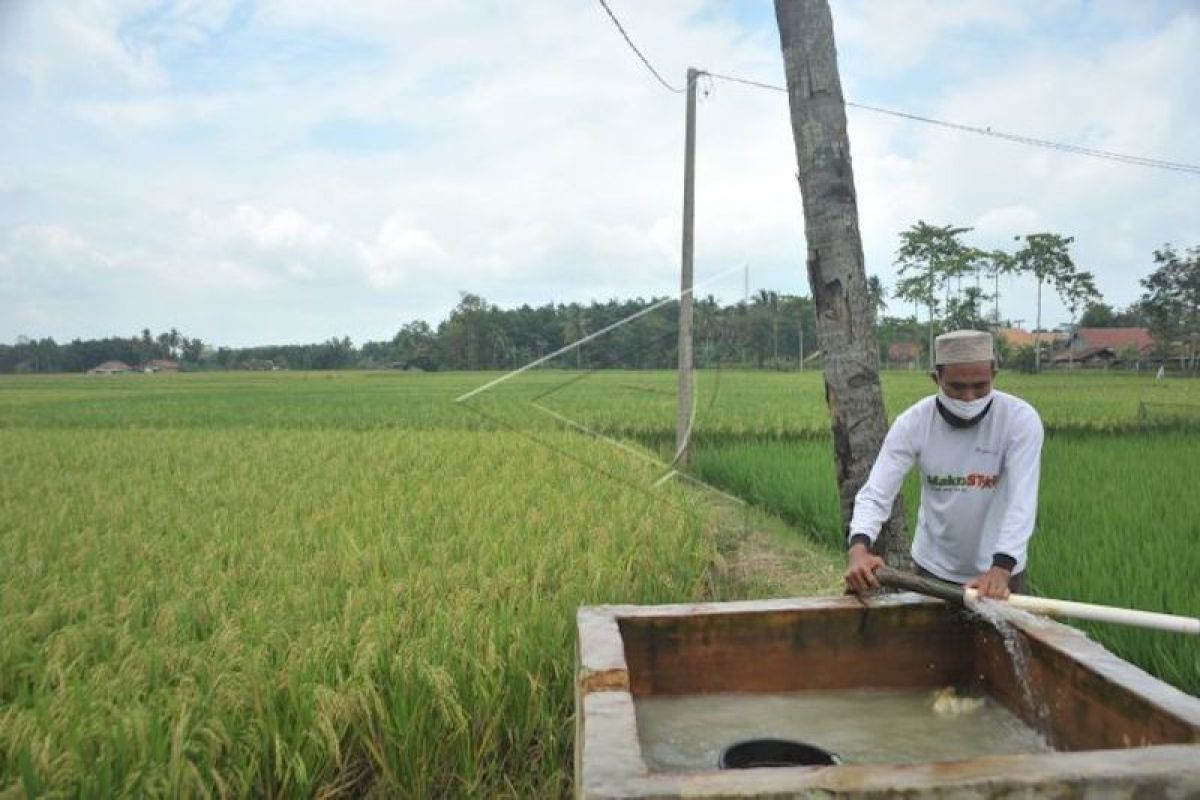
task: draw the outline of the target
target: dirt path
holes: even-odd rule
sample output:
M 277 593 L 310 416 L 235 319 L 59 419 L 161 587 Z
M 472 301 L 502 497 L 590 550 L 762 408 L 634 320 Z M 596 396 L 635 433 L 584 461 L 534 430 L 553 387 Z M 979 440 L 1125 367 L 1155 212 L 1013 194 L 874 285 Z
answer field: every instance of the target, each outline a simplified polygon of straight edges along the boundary
M 749 599 L 841 593 L 844 587 L 842 580 L 844 560 L 840 553 L 818 544 L 780 520 L 755 508 L 716 498 L 706 492 L 702 502 L 710 509 L 709 520 L 723 559 L 717 568 L 719 588 L 714 586 L 724 599 Z

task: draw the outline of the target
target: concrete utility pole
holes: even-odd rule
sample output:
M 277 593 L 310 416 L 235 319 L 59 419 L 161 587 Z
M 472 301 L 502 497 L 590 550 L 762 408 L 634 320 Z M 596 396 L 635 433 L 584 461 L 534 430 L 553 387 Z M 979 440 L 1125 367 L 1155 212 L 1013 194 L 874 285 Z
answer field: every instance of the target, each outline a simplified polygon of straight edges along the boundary
M 786 73 L 805 224 L 808 275 L 816 312 L 818 346 L 823 354 L 826 397 L 830 413 L 844 530 L 848 528 L 855 498 L 878 453 L 888 428 L 878 370 L 878 353 L 873 328 L 873 312 L 864 265 L 843 97 L 837 65 L 832 18 L 827 0 L 774 0 Z M 909 567 L 911 563 L 905 540 L 902 497 L 898 498 L 874 549 L 892 566 Z
M 690 67 L 687 71 L 684 197 L 682 236 L 681 283 L 678 342 L 678 393 L 675 465 L 679 469 L 687 466 L 693 407 L 694 386 L 692 325 L 693 321 L 693 296 L 694 186 L 696 123 L 696 87 L 699 71 Z
M 802 373 L 804 369 L 804 316 L 803 309 L 801 307 L 799 329 L 799 369 Z

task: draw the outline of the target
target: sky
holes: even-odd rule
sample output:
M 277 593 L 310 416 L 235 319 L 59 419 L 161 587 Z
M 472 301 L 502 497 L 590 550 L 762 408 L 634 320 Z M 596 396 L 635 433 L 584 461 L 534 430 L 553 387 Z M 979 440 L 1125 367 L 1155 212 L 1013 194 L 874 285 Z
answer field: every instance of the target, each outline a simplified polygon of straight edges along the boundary
M 174 328 L 217 345 L 388 339 L 408 320 L 441 321 L 466 290 L 501 306 L 661 296 L 678 292 L 685 100 L 659 85 L 625 44 L 596 0 L 390 0 L 331 3 L 326 0 L 0 0 L 0 342 L 50 335 L 59 341 Z M 1048 0 L 835 0 L 832 4 L 844 95 L 851 101 L 1077 145 L 1190 163 L 1200 163 L 1200 3 Z M 1046 231 L 1074 236 L 1073 256 L 1114 306 L 1136 301 L 1156 247 L 1200 245 L 1200 177 L 1031 148 L 850 108 L 848 120 L 867 270 L 894 286 L 898 233 L 918 220 L 971 227 L 970 244 L 1011 249 L 1015 235 Z M 740 264 L 748 264 L 750 288 L 808 295 L 801 206 L 786 94 L 704 80 L 698 111 L 695 272 L 704 292 L 732 302 L 744 294 Z M 689 66 L 782 85 L 784 78 L 773 6 L 766 0 L 609 0 L 628 33 L 669 82 L 679 87 Z M 1036 288 L 1027 277 L 1001 281 L 1001 313 L 1033 324 Z M 1069 315 L 1049 290 L 1044 296 L 1044 326 L 1068 322 Z M 894 299 L 888 313 L 911 313 Z

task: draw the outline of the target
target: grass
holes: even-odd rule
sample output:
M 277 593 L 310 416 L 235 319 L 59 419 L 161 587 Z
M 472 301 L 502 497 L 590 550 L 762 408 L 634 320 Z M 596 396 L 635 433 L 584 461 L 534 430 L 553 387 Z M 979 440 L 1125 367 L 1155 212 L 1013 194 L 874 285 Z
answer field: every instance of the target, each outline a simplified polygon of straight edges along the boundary
M 533 407 L 531 401 L 613 435 L 649 440 L 673 438 L 675 411 L 675 378 L 671 372 L 577 372 L 538 370 L 521 375 L 459 405 L 453 399 L 498 377 L 501 373 L 455 373 L 341 372 L 319 373 L 198 373 L 167 376 L 0 376 L 0 428 L 104 430 L 116 429 L 383 430 L 538 430 L 559 428 L 552 418 Z M 715 370 L 698 373 L 696 437 L 726 442 L 746 437 L 790 439 L 823 436 L 829 425 L 820 372 L 789 373 Z M 1150 401 L 1150 422 L 1185 416 L 1179 410 L 1200 409 L 1200 381 L 1172 380 L 1160 387 L 1148 376 L 1110 373 L 1026 375 L 1001 373 L 999 387 L 1031 401 L 1054 430 L 1139 430 L 1144 424 L 1139 418 L 1139 401 Z M 884 373 L 885 399 L 891 417 L 931 391 L 930 379 L 913 371 Z
M 716 544 L 676 487 L 652 494 L 624 481 L 598 480 L 590 467 L 512 433 L 195 430 L 31 430 L 4 430 L 0 457 L 0 794 L 108 796 L 180 795 L 287 796 L 370 792 L 379 796 L 557 796 L 567 793 L 570 775 L 573 614 L 583 603 L 680 601 L 722 595 L 711 579 Z M 629 480 L 653 477 L 639 461 L 615 455 Z M 547 434 L 564 452 L 580 444 L 572 434 Z
M 1200 567 L 1195 541 L 1200 534 L 1200 494 L 1194 486 L 1200 471 L 1200 438 L 1181 430 L 1152 430 L 1114 433 L 1050 430 L 1044 447 L 1038 525 L 1031 546 L 1029 574 L 1031 591 L 1046 596 L 1200 617 L 1200 594 L 1194 586 Z M 833 551 L 844 547 L 831 444 L 826 439 L 792 441 L 750 441 L 698 450 L 692 462 L 698 475 L 779 515 Z M 1119 626 L 1093 624 L 1084 626 L 1092 636 L 1123 657 L 1192 694 L 1200 695 L 1200 648 L 1185 636 Z M 915 527 L 920 488 L 914 473 L 908 476 L 904 491 L 910 533 Z
M 558 796 L 570 791 L 572 615 L 580 603 L 689 601 L 836 589 L 840 536 L 822 385 L 819 374 L 704 372 L 699 378 L 696 472 L 809 532 L 828 549 L 780 546 L 789 532 L 760 518 L 732 526 L 694 493 L 672 483 L 649 489 L 663 471 L 647 457 L 674 439 L 674 378 L 668 373 L 538 371 L 461 404 L 451 401 L 497 375 L 345 373 L 0 378 L 0 790 L 0 797 L 188 795 Z M 1200 381 L 1155 387 L 1145 378 L 1111 375 L 1005 376 L 1000 386 L 1035 402 L 1048 424 L 1040 525 L 1033 552 L 1032 585 L 1043 594 L 1195 614 L 1196 476 L 1200 454 L 1185 429 L 1145 429 L 1137 405 L 1146 396 L 1187 406 L 1200 403 Z M 1196 693 L 1197 656 L 1163 635 L 1096 628 L 1094 634 L 1122 654 Z M 929 390 L 923 376 L 891 372 L 884 385 L 892 414 Z M 634 443 L 625 450 L 572 429 L 531 404 Z
M 1200 573 L 1200 494 L 1194 485 L 1200 473 L 1200 439 L 1194 434 L 1160 433 L 1141 436 L 1059 435 L 1047 441 L 1043 462 L 1039 533 L 1032 543 L 1031 586 L 1037 594 L 1200 617 L 1200 592 L 1195 584 Z M 1192 694 L 1200 696 L 1200 646 L 1189 637 L 1120 626 L 1089 624 L 1082 627 L 1117 653 Z

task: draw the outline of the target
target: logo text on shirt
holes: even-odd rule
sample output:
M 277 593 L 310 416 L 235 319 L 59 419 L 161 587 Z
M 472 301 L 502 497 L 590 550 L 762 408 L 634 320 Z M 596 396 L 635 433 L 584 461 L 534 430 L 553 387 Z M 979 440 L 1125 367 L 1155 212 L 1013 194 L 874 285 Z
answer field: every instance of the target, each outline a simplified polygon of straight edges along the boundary
M 940 489 L 960 490 L 965 489 L 994 489 L 1000 476 L 995 474 L 970 473 L 966 475 L 926 475 L 926 481 L 930 486 Z

